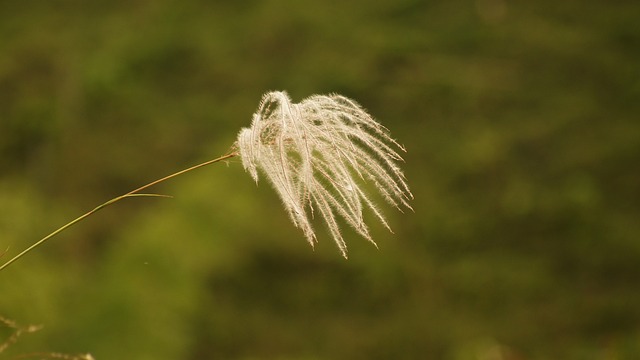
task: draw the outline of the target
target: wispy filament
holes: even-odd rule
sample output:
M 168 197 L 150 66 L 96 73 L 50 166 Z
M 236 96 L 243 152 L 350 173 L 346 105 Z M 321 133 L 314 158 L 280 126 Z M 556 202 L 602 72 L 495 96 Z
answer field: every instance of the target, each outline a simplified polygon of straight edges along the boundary
M 347 257 L 347 247 L 341 234 L 336 216 L 340 216 L 363 237 L 375 244 L 363 219 L 363 208 L 369 208 L 386 228 L 390 229 L 383 215 L 365 193 L 362 185 L 367 182 L 372 183 L 385 200 L 400 210 L 404 207 L 411 209 L 409 201 L 413 198 L 403 173 L 397 163 L 403 160 L 398 151 L 405 151 L 403 147 L 390 137 L 388 130 L 377 122 L 355 101 L 339 95 L 314 95 L 295 105 L 285 92 L 270 92 L 265 94 L 249 128 L 243 128 L 238 135 L 237 146 L 245 169 L 257 183 L 259 170 L 263 173 L 274 187 L 294 225 L 301 229 L 308 242 L 313 246 L 317 239 L 310 220 L 316 210 L 324 220 L 343 256 Z

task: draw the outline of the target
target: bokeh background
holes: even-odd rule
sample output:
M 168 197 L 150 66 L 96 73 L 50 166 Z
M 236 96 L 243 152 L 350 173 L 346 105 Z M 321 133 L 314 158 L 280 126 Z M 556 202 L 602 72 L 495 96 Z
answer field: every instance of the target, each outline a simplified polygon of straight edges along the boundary
M 640 355 L 640 3 L 632 1 L 424 1 L 416 0 L 292 1 L 0 1 L 0 249 L 3 261 L 61 225 L 106 200 L 175 171 L 222 154 L 231 146 L 240 128 L 248 125 L 264 91 L 287 90 L 296 102 L 314 93 L 337 92 L 360 101 L 408 150 L 404 167 L 415 197 L 413 214 L 383 207 L 396 234 L 372 224 L 380 250 L 345 229 L 350 258 L 346 261 L 323 230 L 313 251 L 290 221 L 266 181 L 256 186 L 237 160 L 198 170 L 153 189 L 175 199 L 130 199 L 104 210 L 47 243 L 0 273 L 0 315 L 23 324 L 43 324 L 43 330 L 23 336 L 0 357 L 35 352 L 90 353 L 98 359 L 419 359 L 633 359 Z

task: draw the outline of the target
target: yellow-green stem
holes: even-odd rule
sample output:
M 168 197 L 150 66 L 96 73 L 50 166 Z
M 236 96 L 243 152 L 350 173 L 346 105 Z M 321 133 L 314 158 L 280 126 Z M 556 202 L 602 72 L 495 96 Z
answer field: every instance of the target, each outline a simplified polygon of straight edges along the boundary
M 238 155 L 237 151 L 232 151 L 215 159 L 210 160 L 177 172 L 154 181 L 142 186 L 127 193 L 116 197 L 101 204 L 84 214 L 64 225 L 33 244 L 0 266 L 0 271 L 1 271 L 11 264 L 49 239 L 60 233 L 98 211 L 123 199 L 131 197 L 168 197 L 170 196 L 155 194 L 139 193 L 139 192 L 157 184 L 196 169 L 231 158 Z

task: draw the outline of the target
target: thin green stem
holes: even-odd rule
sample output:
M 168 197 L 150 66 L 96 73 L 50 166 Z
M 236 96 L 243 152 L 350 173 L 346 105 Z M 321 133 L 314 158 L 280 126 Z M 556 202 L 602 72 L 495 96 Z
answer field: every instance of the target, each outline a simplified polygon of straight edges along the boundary
M 169 197 L 171 196 L 155 194 L 141 193 L 139 192 L 150 187 L 183 174 L 202 167 L 228 159 L 237 156 L 238 154 L 234 149 L 228 153 L 219 157 L 196 165 L 151 182 L 127 193 L 116 197 L 100 205 L 62 226 L 16 255 L 0 266 L 0 272 L 4 269 L 20 258 L 39 246 L 46 241 L 98 211 L 123 199 L 131 197 Z

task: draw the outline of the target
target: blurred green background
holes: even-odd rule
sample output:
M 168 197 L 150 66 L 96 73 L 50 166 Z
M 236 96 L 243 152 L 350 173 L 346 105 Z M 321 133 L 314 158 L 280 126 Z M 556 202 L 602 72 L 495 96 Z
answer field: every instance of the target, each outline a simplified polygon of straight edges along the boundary
M 44 324 L 40 332 L 25 335 L 0 357 L 38 351 L 90 353 L 98 359 L 206 359 L 223 358 L 298 359 L 635 359 L 640 351 L 640 3 L 632 1 L 421 1 L 417 0 L 337 1 L 0 1 L 0 252 L 9 247 L 1 262 L 59 226 L 108 199 L 172 172 L 225 153 L 241 128 L 248 125 L 264 91 L 287 90 L 295 102 L 315 93 L 337 92 L 360 101 L 408 150 L 404 167 L 415 196 L 415 213 L 402 214 L 387 206 L 383 207 L 395 234 L 372 224 L 379 250 L 346 229 L 350 258 L 344 261 L 329 235 L 322 231 L 315 251 L 292 224 L 266 181 L 256 186 L 237 160 L 201 169 L 153 189 L 175 199 L 129 199 L 89 218 L 0 273 L 0 315 L 24 324 Z

